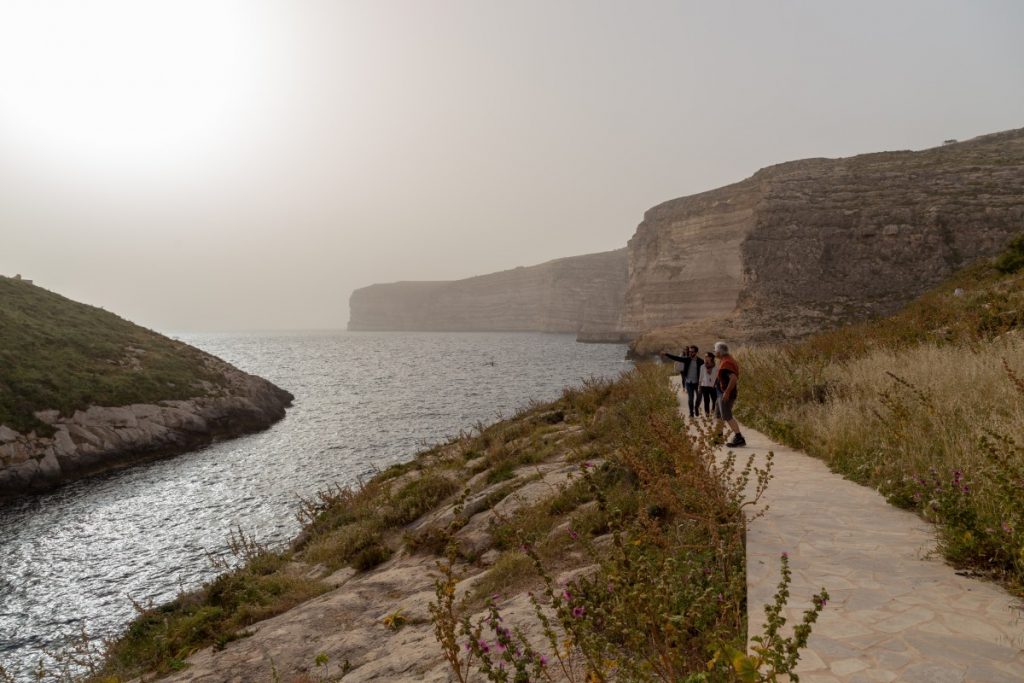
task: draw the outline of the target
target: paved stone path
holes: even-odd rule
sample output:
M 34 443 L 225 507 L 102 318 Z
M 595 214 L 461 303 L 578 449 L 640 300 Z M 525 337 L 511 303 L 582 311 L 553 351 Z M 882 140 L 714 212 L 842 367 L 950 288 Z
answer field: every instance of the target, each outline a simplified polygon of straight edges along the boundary
M 787 551 L 793 576 L 788 616 L 790 624 L 798 623 L 813 594 L 825 587 L 832 597 L 817 622 L 797 670 L 802 683 L 918 683 L 1024 682 L 1024 615 L 1019 601 L 992 583 L 959 575 L 936 554 L 933 528 L 917 516 L 889 505 L 880 494 L 831 472 L 823 462 L 773 442 L 767 437 L 741 424 L 748 447 L 736 451 L 741 457 L 753 453 L 760 464 L 769 450 L 775 452 L 773 476 L 763 500 L 769 507 L 766 514 L 750 523 L 747 534 L 747 566 L 749 635 L 760 633 L 764 619 L 763 605 L 771 601 L 779 580 L 780 555 Z

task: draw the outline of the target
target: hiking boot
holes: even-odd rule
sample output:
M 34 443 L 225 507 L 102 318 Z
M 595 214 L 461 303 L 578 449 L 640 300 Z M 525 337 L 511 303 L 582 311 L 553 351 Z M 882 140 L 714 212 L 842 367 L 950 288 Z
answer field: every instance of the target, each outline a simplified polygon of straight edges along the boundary
M 726 446 L 730 448 L 742 447 L 747 445 L 744 437 L 738 433 L 733 435 L 732 439 L 726 443 Z

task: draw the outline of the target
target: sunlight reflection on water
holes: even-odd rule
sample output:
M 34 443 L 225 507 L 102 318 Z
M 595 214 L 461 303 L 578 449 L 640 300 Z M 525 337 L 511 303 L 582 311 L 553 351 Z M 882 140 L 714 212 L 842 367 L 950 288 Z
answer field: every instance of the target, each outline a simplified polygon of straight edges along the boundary
M 533 399 L 554 399 L 563 387 L 590 376 L 614 376 L 628 368 L 621 345 L 579 345 L 568 335 L 473 333 L 337 333 L 191 334 L 177 337 L 290 390 L 297 398 L 286 418 L 265 432 L 211 445 L 199 451 L 72 484 L 53 493 L 19 501 L 0 509 L 0 663 L 24 674 L 44 649 L 54 647 L 84 626 L 94 635 L 116 634 L 134 615 L 129 598 L 144 603 L 171 600 L 181 588 L 193 588 L 215 575 L 206 553 L 222 553 L 230 530 L 239 526 L 265 543 L 284 543 L 297 532 L 297 500 L 333 483 L 351 484 L 359 476 L 410 458 L 421 447 L 511 412 Z

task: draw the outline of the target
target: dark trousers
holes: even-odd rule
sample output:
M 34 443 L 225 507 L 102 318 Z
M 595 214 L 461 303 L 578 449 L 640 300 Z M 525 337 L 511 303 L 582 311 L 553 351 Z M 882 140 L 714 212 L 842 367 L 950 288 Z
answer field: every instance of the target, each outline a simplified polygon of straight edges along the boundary
M 697 399 L 699 388 L 698 384 L 689 382 L 684 379 L 683 383 L 686 389 L 688 402 L 689 416 L 696 416 L 699 409 L 699 399 Z
M 703 402 L 704 411 L 706 415 L 712 415 L 712 410 L 716 408 L 717 394 L 715 387 L 710 387 L 702 386 L 700 389 L 700 398 Z

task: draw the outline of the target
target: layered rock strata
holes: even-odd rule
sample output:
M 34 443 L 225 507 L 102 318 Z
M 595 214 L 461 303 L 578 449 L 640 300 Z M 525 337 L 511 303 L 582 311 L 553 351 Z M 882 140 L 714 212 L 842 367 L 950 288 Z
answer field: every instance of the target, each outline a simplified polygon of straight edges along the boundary
M 1012 237 L 1024 231 L 1024 128 L 921 151 L 884 152 L 837 159 L 805 159 L 769 167 L 740 182 L 703 193 L 671 200 L 647 210 L 626 250 L 558 260 L 546 264 L 452 282 L 405 282 L 367 287 L 352 294 L 350 329 L 439 330 L 525 330 L 575 332 L 585 341 L 633 341 L 634 352 L 645 353 L 717 336 L 756 343 L 793 339 L 843 323 L 892 312 L 974 260 L 998 254 Z
M 223 384 L 202 397 L 114 407 L 93 406 L 66 416 L 55 410 L 38 411 L 35 416 L 54 429 L 51 436 L 42 436 L 34 432 L 22 433 L 0 424 L 0 501 L 23 494 L 43 491 L 75 479 L 191 450 L 216 440 L 264 429 L 283 417 L 293 398 L 291 394 L 263 379 L 243 372 L 209 355 L 205 361 L 207 368 L 221 375 Z
M 997 254 L 1012 237 L 1024 231 L 1024 128 L 917 152 L 886 152 L 839 159 L 807 159 L 765 168 L 740 183 L 662 204 L 649 210 L 629 243 L 629 277 L 622 328 L 639 337 L 633 346 L 640 351 L 651 351 L 685 342 L 689 336 L 712 335 L 723 331 L 745 341 L 762 342 L 794 338 L 849 321 L 892 312 L 973 260 Z
M 627 278 L 626 249 L 614 251 L 560 259 L 530 267 L 522 267 L 493 274 L 452 281 L 376 284 L 354 291 L 350 298 L 349 330 L 490 331 L 531 331 L 576 333 L 582 340 L 621 341 L 619 327 Z

